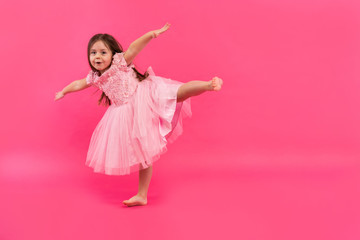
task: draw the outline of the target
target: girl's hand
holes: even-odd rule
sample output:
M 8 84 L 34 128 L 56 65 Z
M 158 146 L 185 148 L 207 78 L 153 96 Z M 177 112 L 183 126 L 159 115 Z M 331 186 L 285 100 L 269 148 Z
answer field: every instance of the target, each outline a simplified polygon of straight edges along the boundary
M 62 91 L 56 93 L 54 101 L 58 100 L 64 97 L 64 95 Z
M 170 26 L 170 24 L 168 23 L 166 23 L 165 26 L 160 29 L 156 30 L 153 31 L 153 38 L 159 37 L 157 36 L 168 30 Z

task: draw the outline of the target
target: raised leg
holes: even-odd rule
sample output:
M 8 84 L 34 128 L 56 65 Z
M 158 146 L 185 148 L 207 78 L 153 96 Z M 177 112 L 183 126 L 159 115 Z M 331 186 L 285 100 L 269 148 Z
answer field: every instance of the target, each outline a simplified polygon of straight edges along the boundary
M 139 176 L 139 180 L 138 193 L 134 196 L 128 200 L 123 201 L 123 205 L 124 204 L 130 207 L 130 206 L 145 205 L 147 204 L 147 195 L 152 175 L 152 167 L 154 166 L 147 167 L 149 168 L 143 169 L 140 165 Z
M 212 80 L 208 81 L 197 81 L 199 80 L 190 81 L 181 85 L 178 91 L 177 96 L 177 102 L 180 102 L 185 100 L 190 97 L 199 95 L 207 91 L 216 91 L 220 90 L 223 83 L 222 79 L 218 78 L 219 77 L 214 77 Z

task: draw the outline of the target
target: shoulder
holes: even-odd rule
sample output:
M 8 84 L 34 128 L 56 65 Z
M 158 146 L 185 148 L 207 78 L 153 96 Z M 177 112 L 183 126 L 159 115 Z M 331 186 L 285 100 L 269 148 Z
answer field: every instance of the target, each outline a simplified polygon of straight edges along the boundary
M 129 51 L 125 51 L 120 53 L 115 53 L 113 57 L 113 59 L 118 60 L 118 61 L 123 63 L 127 66 L 132 65 L 132 61 L 130 60 L 130 56 L 131 54 L 127 52 Z
M 126 56 L 127 53 L 126 52 L 122 52 L 120 53 L 115 53 L 113 57 L 113 63 L 118 66 L 122 68 L 126 68 L 132 66 L 130 65 L 134 65 L 131 62 L 129 63 Z
M 92 70 L 91 69 L 85 79 L 85 80 L 87 84 L 91 84 L 95 82 L 95 79 L 99 77 L 97 73 Z

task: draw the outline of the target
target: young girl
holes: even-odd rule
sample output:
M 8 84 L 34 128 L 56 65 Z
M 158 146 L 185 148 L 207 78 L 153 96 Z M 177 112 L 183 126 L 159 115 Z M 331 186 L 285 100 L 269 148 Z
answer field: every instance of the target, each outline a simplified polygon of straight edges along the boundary
M 152 175 L 152 165 L 167 150 L 166 146 L 168 142 L 172 143 L 182 132 L 182 118 L 191 116 L 190 97 L 198 95 L 207 91 L 220 91 L 223 82 L 220 78 L 216 77 L 209 81 L 191 81 L 184 83 L 155 75 L 150 66 L 143 76 L 135 67 L 133 63 L 134 59 L 150 40 L 157 37 L 168 29 L 171 25 L 167 23 L 163 28 L 148 32 L 130 44 L 129 48 L 124 52 L 122 46 L 109 34 L 96 34 L 90 39 L 87 50 L 89 62 L 91 69 L 86 78 L 74 81 L 55 95 L 55 101 L 62 98 L 68 93 L 81 90 L 93 86 L 103 91 L 99 103 L 103 100 L 109 107 L 95 129 L 91 138 L 86 160 L 86 165 L 93 168 L 95 172 L 103 173 L 109 175 L 127 175 L 135 171 L 139 171 L 139 180 L 138 193 L 128 200 L 122 201 L 126 206 L 146 205 L 148 189 Z

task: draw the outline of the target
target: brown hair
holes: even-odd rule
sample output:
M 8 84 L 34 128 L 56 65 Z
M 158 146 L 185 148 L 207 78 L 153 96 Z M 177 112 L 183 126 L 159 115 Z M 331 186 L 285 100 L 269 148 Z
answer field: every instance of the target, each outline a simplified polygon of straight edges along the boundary
M 102 41 L 109 49 L 112 53 L 112 56 L 117 53 L 119 53 L 123 52 L 123 49 L 119 42 L 112 36 L 108 34 L 104 33 L 106 34 L 97 34 L 92 37 L 89 41 L 87 51 L 89 65 L 94 72 L 98 72 L 99 76 L 101 75 L 100 71 L 99 71 L 92 66 L 90 60 L 90 50 L 94 43 L 98 41 Z M 132 67 L 132 68 L 136 74 L 136 77 L 141 81 L 148 77 L 150 73 L 146 72 L 145 71 L 144 75 L 139 72 L 135 67 Z M 99 106 L 104 98 L 105 103 L 103 104 L 106 106 L 110 106 L 111 102 L 104 92 L 102 92 L 102 94 L 99 100 L 98 101 Z M 112 65 L 110 64 L 109 68 Z

